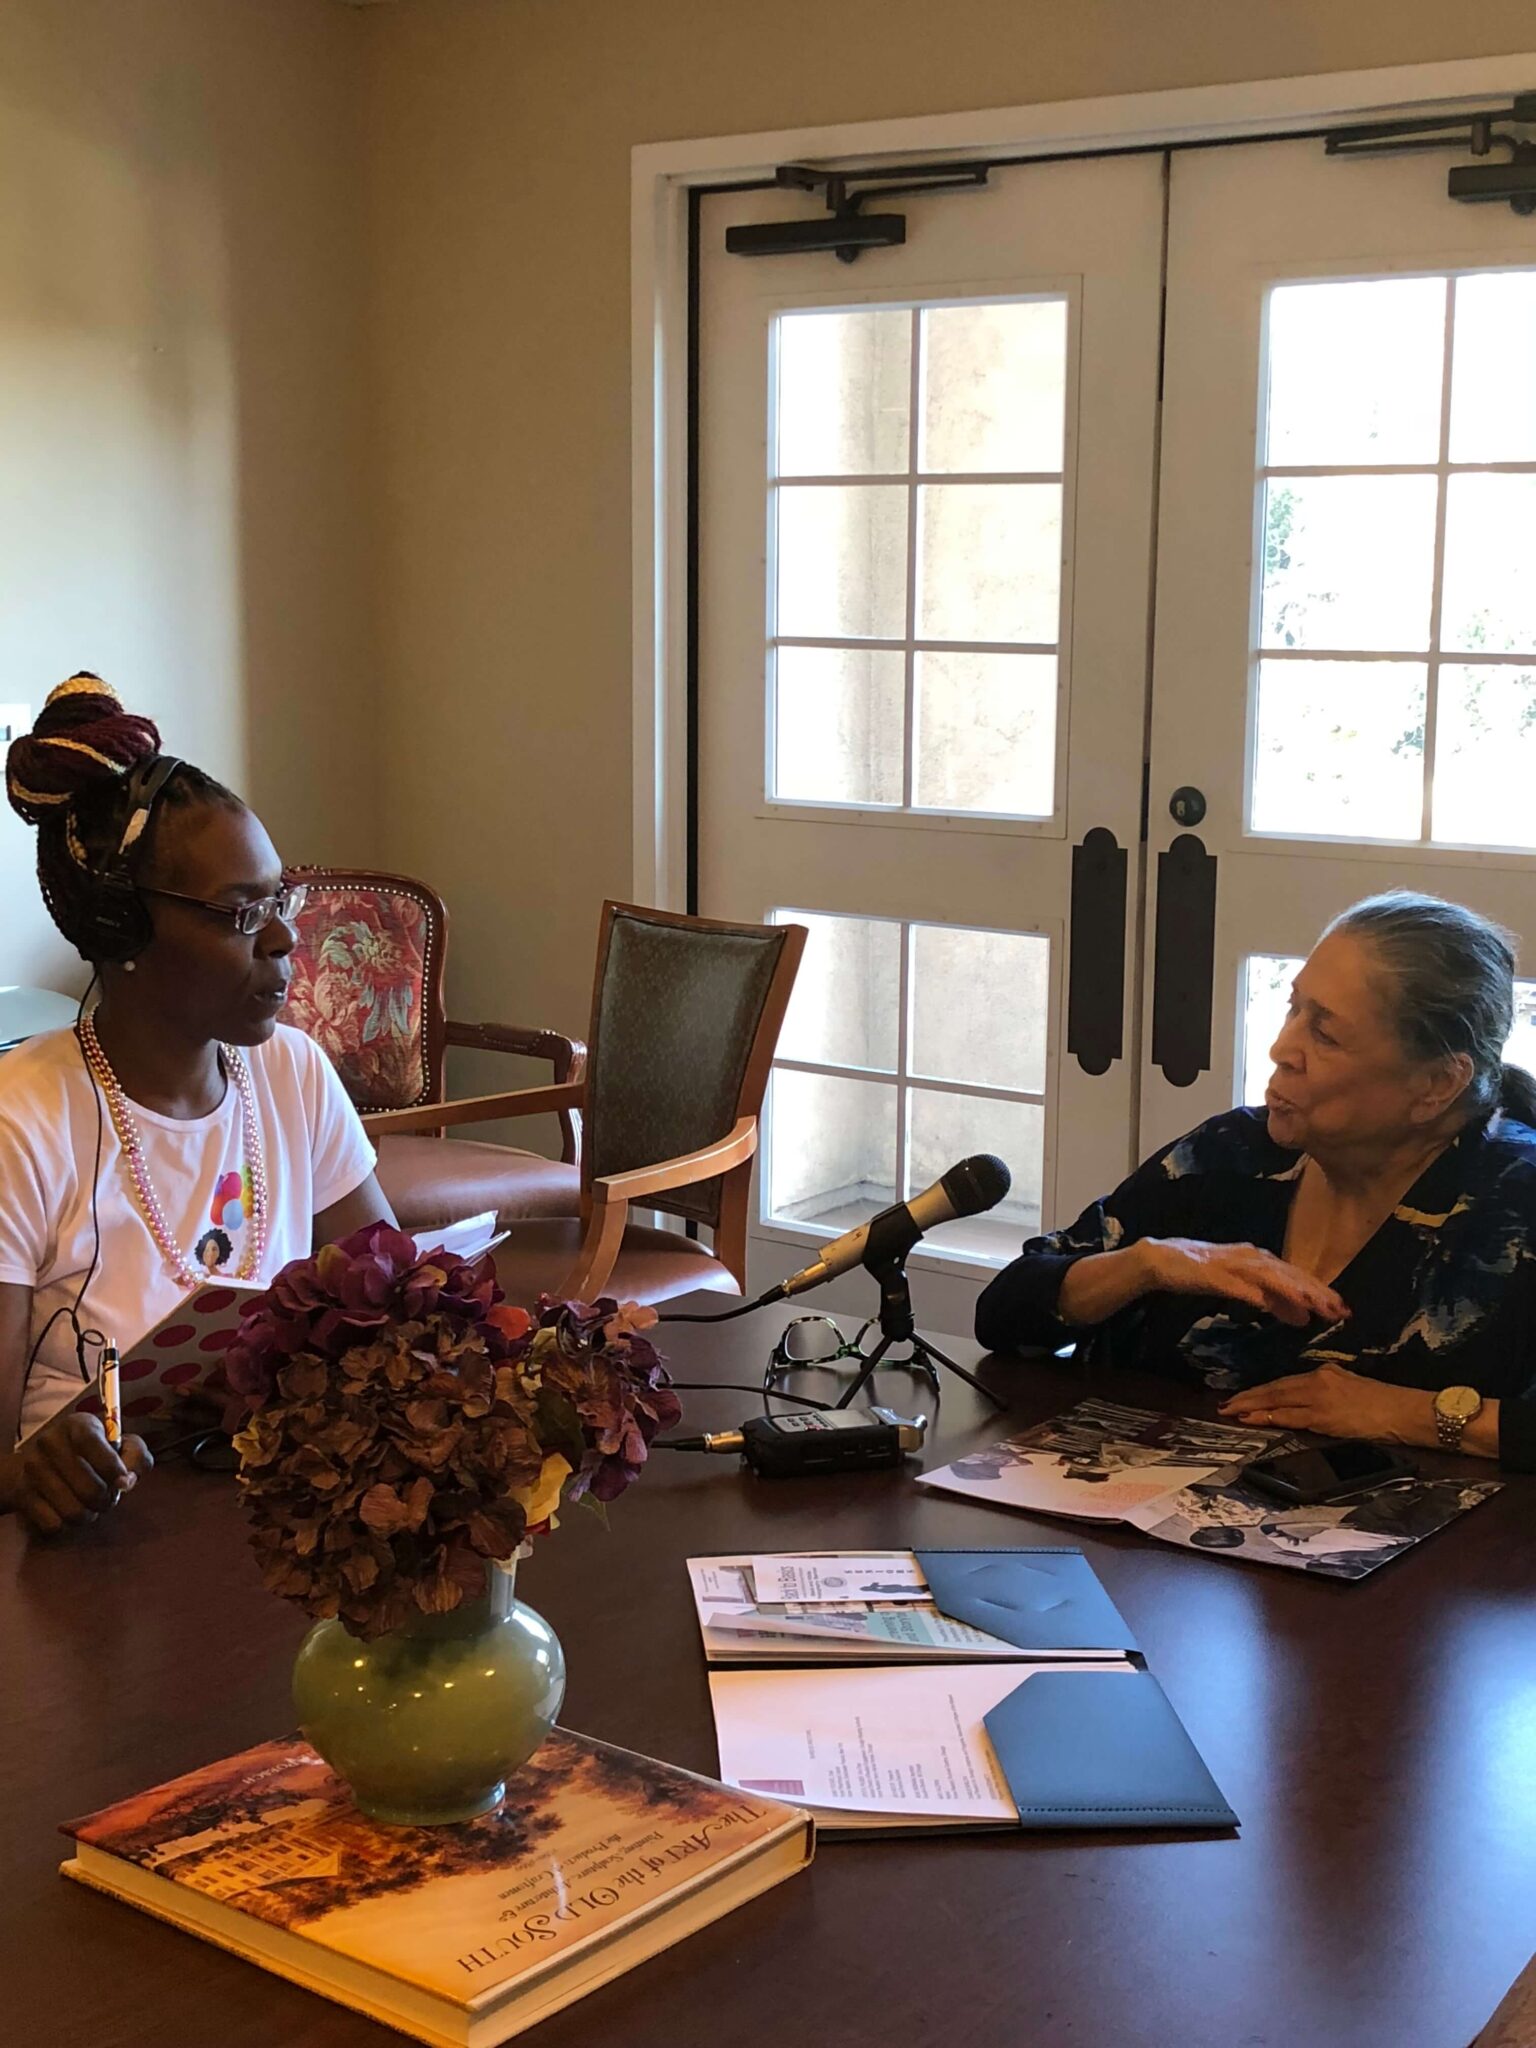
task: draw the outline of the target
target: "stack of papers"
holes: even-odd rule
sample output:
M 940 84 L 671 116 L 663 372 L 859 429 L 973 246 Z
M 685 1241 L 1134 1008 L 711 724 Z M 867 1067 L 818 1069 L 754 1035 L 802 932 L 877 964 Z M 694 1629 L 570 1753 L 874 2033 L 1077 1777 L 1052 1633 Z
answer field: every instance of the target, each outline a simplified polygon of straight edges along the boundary
M 756 1554 L 689 1560 L 689 1569 L 706 1656 L 711 1664 L 775 1666 L 710 1672 L 722 1779 L 747 1791 L 788 1798 L 811 1809 L 824 1828 L 889 1830 L 1020 1826 L 1019 1759 L 1060 1745 L 1014 1736 L 1000 1751 L 986 1724 L 1037 1679 L 1122 1684 L 1147 1677 L 1132 1660 L 1136 1641 L 1081 1552 L 1062 1548 Z M 1133 1694 L 1117 1692 L 1106 1704 L 1131 1710 Z M 1075 1819 L 1092 1810 L 1077 1800 L 1069 1809 Z M 1028 1697 L 1032 1705 L 1047 1705 L 1038 1687 Z
M 689 1559 L 688 1567 L 706 1656 L 711 1663 L 948 1662 L 1119 1658 L 1133 1641 L 1078 1552 L 1004 1553 L 1038 1560 L 1025 1568 L 1039 1582 L 1035 1610 L 1047 1605 L 1055 1620 L 1051 1629 L 1031 1629 L 1029 1646 L 987 1629 L 940 1606 L 917 1555 L 909 1550 L 871 1553 L 816 1552 Z M 1086 1628 L 1060 1629 L 1067 1603 L 1087 1601 L 1090 1587 L 1100 1597 L 1082 1617 Z
M 1033 1675 L 1029 1667 L 953 1663 L 938 1671 L 711 1671 L 709 1689 L 720 1746 L 720 1775 L 729 1786 L 793 1801 L 814 1815 L 818 1830 L 1019 1827 L 1019 1810 L 983 1721 Z M 1129 1675 L 1134 1668 L 1123 1659 L 1110 1663 L 1051 1665 L 1053 1670 Z

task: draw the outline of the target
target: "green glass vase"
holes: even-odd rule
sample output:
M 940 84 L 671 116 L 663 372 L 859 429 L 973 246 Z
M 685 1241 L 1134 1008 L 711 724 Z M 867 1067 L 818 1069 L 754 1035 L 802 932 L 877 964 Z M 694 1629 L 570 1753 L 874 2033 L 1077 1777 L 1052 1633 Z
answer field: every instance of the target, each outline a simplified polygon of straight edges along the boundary
M 564 1658 L 558 1638 L 543 1617 L 515 1598 L 515 1564 L 491 1566 L 488 1594 L 444 1615 L 420 1615 L 370 1642 L 357 1639 L 337 1620 L 318 1621 L 306 1635 L 294 1665 L 293 1696 L 304 1737 L 347 1784 L 359 1810 L 373 1820 L 396 1825 L 436 1825 L 466 1820 L 495 1808 L 503 1796 L 506 1778 L 532 1756 L 555 1723 L 565 1690 Z

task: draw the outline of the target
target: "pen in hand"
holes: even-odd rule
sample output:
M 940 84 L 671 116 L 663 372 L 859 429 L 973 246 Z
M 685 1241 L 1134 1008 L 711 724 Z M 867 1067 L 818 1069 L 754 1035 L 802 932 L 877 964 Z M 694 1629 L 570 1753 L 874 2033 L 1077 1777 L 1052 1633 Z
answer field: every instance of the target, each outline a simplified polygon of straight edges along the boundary
M 123 1440 L 118 1348 L 108 1340 L 103 1346 L 100 1370 L 100 1393 L 103 1415 L 103 1425 L 108 1444 L 116 1452 L 121 1453 Z

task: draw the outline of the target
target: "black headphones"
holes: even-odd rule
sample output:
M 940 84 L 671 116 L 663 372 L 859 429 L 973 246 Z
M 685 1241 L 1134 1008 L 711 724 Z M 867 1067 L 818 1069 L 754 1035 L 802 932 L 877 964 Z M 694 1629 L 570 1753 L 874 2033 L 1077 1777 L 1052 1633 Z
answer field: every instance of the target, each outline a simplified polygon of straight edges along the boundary
M 127 821 L 116 852 L 91 873 L 91 890 L 83 950 L 92 961 L 121 963 L 134 957 L 150 943 L 154 932 L 147 908 L 129 873 L 129 857 L 143 834 L 161 790 L 182 763 L 179 758 L 161 754 L 148 757 L 133 768 L 127 782 Z

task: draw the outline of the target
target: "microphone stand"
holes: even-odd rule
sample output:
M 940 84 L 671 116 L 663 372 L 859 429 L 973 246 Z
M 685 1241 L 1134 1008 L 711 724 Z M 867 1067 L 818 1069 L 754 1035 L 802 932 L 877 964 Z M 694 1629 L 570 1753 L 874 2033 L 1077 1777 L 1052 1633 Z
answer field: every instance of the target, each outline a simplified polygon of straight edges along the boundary
M 920 1365 L 938 1393 L 939 1377 L 936 1367 L 943 1366 L 988 1399 L 996 1409 L 1009 1405 L 971 1373 L 919 1335 L 912 1317 L 912 1290 L 907 1280 L 905 1251 L 892 1258 L 863 1260 L 864 1270 L 880 1283 L 880 1341 L 865 1360 L 858 1376 L 833 1405 L 846 1409 L 864 1390 L 893 1344 L 911 1344 L 912 1356 L 894 1361 L 899 1365 Z
M 891 1362 L 898 1368 L 915 1366 L 925 1374 L 936 1395 L 941 1391 L 938 1367 L 946 1368 L 1001 1411 L 1008 1404 L 963 1367 L 926 1341 L 916 1330 L 905 1260 L 924 1233 L 903 1203 L 876 1215 L 869 1225 L 860 1263 L 880 1285 L 879 1342 L 834 1407 L 845 1410 L 867 1385 L 895 1343 L 910 1344 L 910 1357 Z M 657 1320 L 716 1324 L 795 1297 L 781 1284 L 754 1300 L 715 1314 L 661 1314 Z M 771 1377 L 796 1362 L 769 1369 Z

